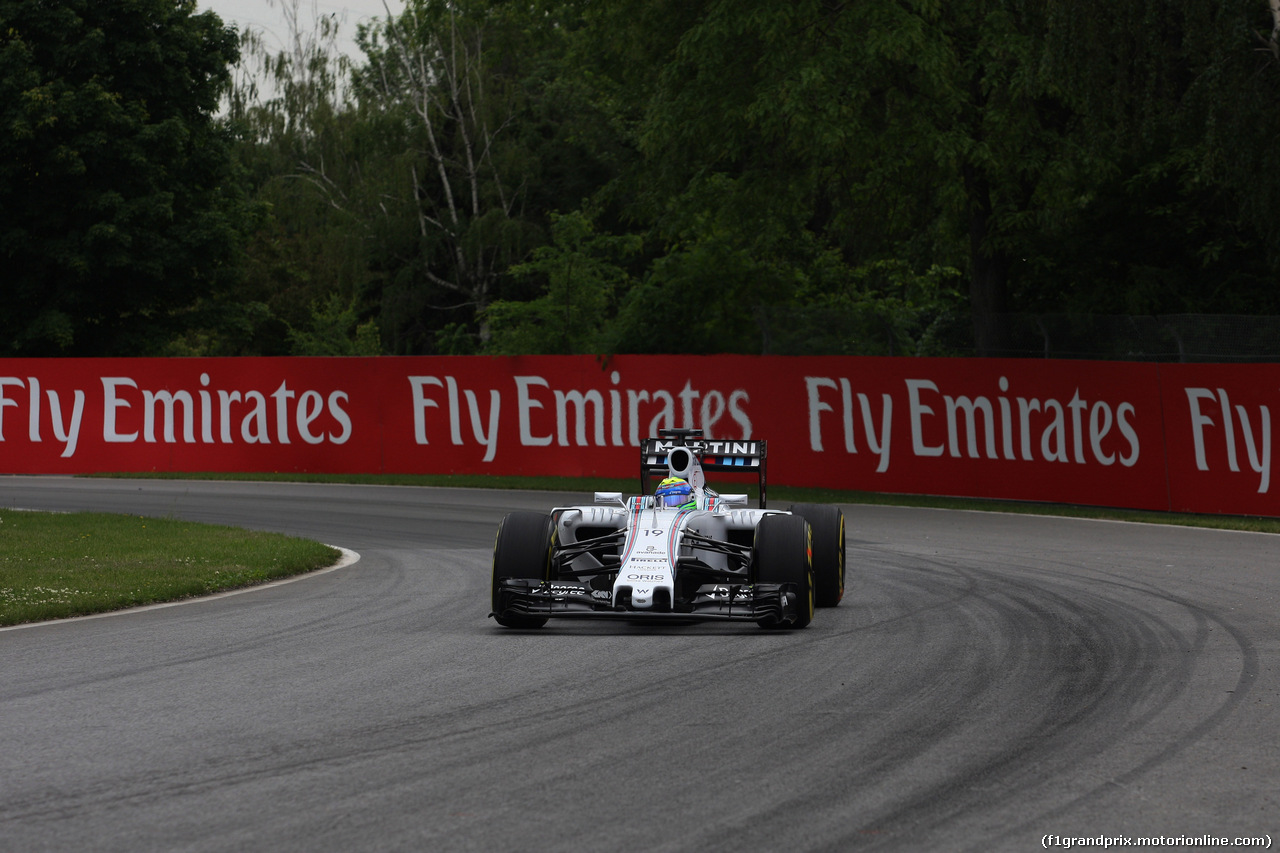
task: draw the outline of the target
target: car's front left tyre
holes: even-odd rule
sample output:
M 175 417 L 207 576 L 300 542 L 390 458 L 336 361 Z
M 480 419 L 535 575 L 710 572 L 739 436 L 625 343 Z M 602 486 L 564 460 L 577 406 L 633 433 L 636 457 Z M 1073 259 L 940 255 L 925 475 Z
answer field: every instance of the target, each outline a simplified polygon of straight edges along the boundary
M 492 612 L 499 625 L 511 628 L 539 628 L 547 622 L 547 617 L 500 610 L 501 605 L 499 592 L 501 579 L 510 578 L 543 581 L 551 580 L 551 559 L 555 544 L 555 526 L 551 516 L 535 512 L 520 511 L 509 513 L 500 523 L 495 543 L 492 573 Z

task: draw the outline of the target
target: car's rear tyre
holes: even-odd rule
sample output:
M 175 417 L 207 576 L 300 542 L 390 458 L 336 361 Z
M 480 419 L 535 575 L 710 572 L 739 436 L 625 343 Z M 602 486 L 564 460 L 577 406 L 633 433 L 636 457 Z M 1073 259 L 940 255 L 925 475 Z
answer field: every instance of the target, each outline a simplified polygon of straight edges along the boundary
M 514 578 L 541 581 L 551 580 L 551 557 L 555 542 L 555 525 L 549 515 L 534 512 L 520 511 L 507 514 L 500 524 L 495 542 L 492 577 L 492 611 L 498 624 L 510 628 L 539 628 L 547 622 L 547 617 L 513 613 L 499 613 L 499 582 L 501 578 Z
M 811 527 L 813 540 L 813 565 L 815 606 L 820 607 L 836 607 L 843 598 L 845 586 L 846 558 L 845 524 L 842 510 L 837 506 L 822 504 L 798 504 L 790 507 L 790 512 L 805 518 Z
M 797 594 L 795 622 L 783 622 L 773 617 L 758 620 L 758 624 L 767 628 L 804 628 L 811 622 L 814 610 L 814 595 L 811 529 L 806 520 L 800 515 L 767 515 L 757 524 L 753 554 L 753 582 L 764 584 L 793 584 Z

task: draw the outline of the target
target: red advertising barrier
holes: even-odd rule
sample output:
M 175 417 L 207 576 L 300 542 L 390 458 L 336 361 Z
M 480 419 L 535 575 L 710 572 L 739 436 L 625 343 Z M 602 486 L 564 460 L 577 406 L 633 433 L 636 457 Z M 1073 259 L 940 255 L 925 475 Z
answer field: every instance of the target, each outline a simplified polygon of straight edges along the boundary
M 770 482 L 780 484 L 1242 514 L 1280 515 L 1280 504 L 1271 498 L 1272 429 L 1268 396 L 1280 387 L 1280 366 L 1182 365 L 1027 360 L 708 356 L 516 357 L 0 360 L 0 473 L 86 473 L 106 471 L 288 471 L 637 476 L 639 442 L 662 427 L 700 426 L 712 440 L 768 438 Z

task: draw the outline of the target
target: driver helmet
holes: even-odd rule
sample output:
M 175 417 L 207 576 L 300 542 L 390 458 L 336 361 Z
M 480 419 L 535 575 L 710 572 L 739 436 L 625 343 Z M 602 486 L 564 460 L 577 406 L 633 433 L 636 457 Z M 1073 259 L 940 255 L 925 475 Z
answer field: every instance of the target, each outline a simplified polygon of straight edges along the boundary
M 676 477 L 669 477 L 661 481 L 656 491 L 658 506 L 669 508 L 688 509 L 696 509 L 696 500 L 691 486 L 686 480 Z

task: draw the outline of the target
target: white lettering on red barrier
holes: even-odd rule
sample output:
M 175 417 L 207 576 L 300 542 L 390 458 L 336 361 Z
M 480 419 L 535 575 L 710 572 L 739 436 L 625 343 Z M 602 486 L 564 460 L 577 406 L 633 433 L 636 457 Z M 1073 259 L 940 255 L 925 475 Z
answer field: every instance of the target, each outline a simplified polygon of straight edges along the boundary
M 604 368 L 592 357 L 305 359 L 9 359 L 0 364 L 0 463 L 6 473 L 68 473 L 115 470 L 275 470 L 360 472 L 629 475 L 639 442 L 666 427 L 701 427 L 713 441 L 751 440 L 757 433 L 773 442 L 772 475 L 782 484 L 1079 502 L 1161 509 L 1280 516 L 1270 485 L 1273 451 L 1271 406 L 1280 377 L 1280 365 L 1162 365 L 972 359 L 693 357 L 619 355 Z
M 427 397 L 424 387 L 430 385 L 446 388 L 451 443 L 455 446 L 462 446 L 461 417 L 458 392 L 459 388 L 456 378 L 449 376 L 443 382 L 436 376 L 408 376 L 412 391 L 412 405 L 415 442 L 419 445 L 429 444 L 426 432 L 426 408 L 439 408 L 439 402 Z M 473 435 L 477 443 L 485 449 L 484 462 L 491 462 L 496 453 L 498 428 L 501 406 L 499 391 L 491 390 L 488 417 L 488 432 L 483 427 L 483 416 L 475 391 L 463 388 L 463 395 L 467 401 L 468 412 Z
M 1140 442 L 1133 423 L 1137 408 L 1126 400 L 1115 405 L 1105 400 L 1088 401 L 1077 387 L 1066 404 L 1055 398 L 1007 397 L 1010 386 L 1007 376 L 998 378 L 999 396 L 946 394 L 932 379 L 904 378 L 913 455 L 918 458 L 939 457 L 1088 464 L 1091 460 L 1107 467 L 1118 461 L 1124 467 L 1134 467 L 1140 456 Z M 824 453 L 822 413 L 836 414 L 835 405 L 823 397 L 823 390 L 839 391 L 845 453 L 857 454 L 852 384 L 847 378 L 805 376 L 810 450 Z M 873 407 L 867 394 L 858 392 L 858 399 L 865 439 L 872 452 L 879 455 L 878 474 L 889 469 L 893 403 L 890 393 L 882 394 L 880 429 L 875 429 Z M 1119 432 L 1127 451 L 1108 450 L 1104 445 L 1113 429 Z
M 201 389 L 193 396 L 189 390 L 145 389 L 130 377 L 100 377 L 103 393 L 103 440 L 108 443 L 135 443 L 141 438 L 144 443 L 235 444 L 237 439 L 232 430 L 233 420 L 239 418 L 239 440 L 246 444 L 273 443 L 271 425 L 274 420 L 274 442 L 281 444 L 291 444 L 290 424 L 306 444 L 318 444 L 327 441 L 338 446 L 346 443 L 352 435 L 352 422 L 343 405 L 350 398 L 345 391 L 333 390 L 326 400 L 320 392 L 308 389 L 293 406 L 297 393 L 284 381 L 269 395 L 257 390 L 246 391 L 218 389 L 216 397 L 209 391 L 210 377 L 205 373 L 200 376 Z M 323 411 L 327 413 L 341 431 L 314 433 L 311 427 Z M 123 431 L 119 419 L 134 411 L 136 405 L 141 411 L 141 430 Z M 200 424 L 199 438 L 194 428 L 198 417 Z M 267 404 L 268 395 L 275 405 Z M 215 438 L 215 420 L 219 427 Z M 178 432 L 179 417 L 181 426 L 180 438 Z
M 1196 466 L 1199 471 L 1210 471 L 1206 456 L 1206 428 L 1220 428 L 1220 438 L 1224 445 L 1229 471 L 1240 472 L 1237 452 L 1235 423 L 1238 419 L 1251 470 L 1260 475 L 1258 494 L 1264 494 L 1268 491 L 1271 466 L 1271 429 L 1269 411 L 1266 405 L 1259 405 L 1259 433 L 1255 439 L 1248 410 L 1242 405 L 1236 405 L 1234 418 L 1228 392 L 1222 388 L 1217 389 L 1186 387 L 1185 392 L 1190 412 L 1190 419 Z M 1202 409 L 1201 400 L 1217 402 L 1221 422 L 1220 426 Z
M 700 390 L 688 379 L 680 391 L 620 388 L 621 374 L 614 370 L 608 379 L 613 387 L 606 390 L 553 387 L 546 377 L 535 375 L 513 375 L 519 444 L 523 447 L 633 447 L 662 428 L 699 425 L 710 439 L 726 415 L 738 426 L 744 439 L 751 437 L 752 423 L 744 405 L 751 401 L 747 390 Z M 466 443 L 460 430 L 464 398 L 475 442 L 486 449 L 483 462 L 492 462 L 497 452 L 502 397 L 499 389 L 489 389 L 488 431 L 482 427 L 484 414 L 474 390 L 461 388 L 455 376 L 409 376 L 415 444 L 429 445 L 429 409 L 445 410 L 452 444 L 460 446 Z M 443 400 L 430 392 L 430 387 L 444 390 Z
M 871 404 L 867 394 L 859 392 L 857 396 L 860 407 L 865 438 L 869 449 L 880 458 L 876 473 L 883 473 L 889 469 L 892 414 L 892 398 L 890 394 L 882 394 L 880 431 L 876 431 Z M 831 378 L 805 376 L 809 415 L 810 449 L 816 452 L 824 452 L 819 414 L 823 412 L 834 412 L 833 406 L 821 400 L 821 388 L 837 388 L 837 382 Z M 841 393 L 843 438 L 846 453 L 857 454 L 852 387 L 849 379 L 842 377 L 838 380 Z
M 62 458 L 70 458 L 74 455 L 78 441 L 84 411 L 85 395 L 82 390 L 74 390 L 72 400 L 72 410 L 68 421 L 57 391 L 50 389 L 46 391 L 49 406 L 49 414 L 54 437 L 63 443 Z M 37 377 L 27 377 L 26 383 L 19 377 L 0 377 L 0 441 L 4 441 L 3 430 L 3 417 L 5 407 L 19 407 L 18 400 L 5 397 L 5 387 L 28 388 L 28 440 L 37 443 L 43 441 L 41 425 L 43 407 L 40 396 L 41 386 Z

